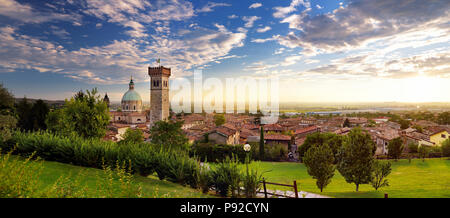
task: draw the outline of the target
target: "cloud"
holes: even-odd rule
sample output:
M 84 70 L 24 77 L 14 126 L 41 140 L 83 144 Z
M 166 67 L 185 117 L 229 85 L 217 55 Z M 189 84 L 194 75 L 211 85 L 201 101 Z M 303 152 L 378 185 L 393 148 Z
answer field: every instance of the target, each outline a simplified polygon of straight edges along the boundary
M 231 4 L 224 3 L 208 2 L 207 4 L 200 9 L 199 9 L 195 11 L 200 13 L 203 12 L 212 12 L 213 10 L 213 8 L 218 7 L 224 7 L 231 6 Z
M 288 23 L 290 28 L 301 31 L 298 33 L 292 32 L 285 36 L 280 37 L 280 44 L 290 47 L 302 47 L 306 53 L 313 55 L 322 52 L 333 52 L 357 48 L 365 45 L 375 40 L 414 30 L 424 30 L 429 28 L 436 27 L 449 30 L 450 4 L 444 0 L 437 0 L 432 3 L 427 1 L 415 0 L 401 0 L 397 1 L 381 0 L 374 1 L 370 0 L 356 0 L 351 2 L 345 7 L 341 7 L 330 13 L 312 16 L 311 14 L 307 16 L 303 13 L 287 18 L 282 21 Z
M 249 8 L 249 9 L 253 9 L 261 7 L 263 5 L 260 3 L 254 3 L 250 5 Z
M 48 72 L 60 74 L 73 79 L 91 83 L 103 84 L 126 83 L 131 72 L 140 81 L 147 81 L 146 67 L 153 62 L 155 57 L 160 57 L 164 65 L 172 67 L 172 72 L 175 77 L 186 75 L 188 69 L 214 61 L 239 57 L 228 54 L 234 48 L 242 46 L 246 37 L 246 33 L 234 33 L 228 30 L 224 26 L 217 24 L 217 30 L 198 27 L 197 31 L 189 31 L 184 33 L 181 38 L 174 39 L 162 36 L 152 36 L 152 39 L 143 43 L 139 40 L 115 40 L 107 45 L 82 48 L 75 50 L 70 50 L 56 43 L 49 42 L 35 37 L 19 34 L 15 28 L 9 26 L 0 28 L 0 70 L 4 72 L 14 72 L 20 70 L 36 70 L 40 72 Z
M 293 12 L 297 10 L 296 7 L 300 5 L 301 5 L 308 9 L 311 7 L 309 2 L 308 1 L 300 0 L 292 0 L 289 6 L 285 7 L 276 7 L 274 8 L 275 12 L 273 14 L 274 17 L 277 18 L 282 18 Z
M 263 33 L 268 31 L 272 29 L 271 28 L 270 26 L 266 26 L 263 28 L 258 28 L 256 31 L 259 33 Z
M 230 19 L 234 19 L 239 17 L 238 16 L 234 14 L 231 15 L 227 17 Z
M 272 37 L 263 39 L 252 39 L 251 42 L 260 43 L 266 43 L 264 42 L 279 40 L 277 39 L 281 36 L 279 35 L 273 35 Z
M 323 7 L 318 4 L 316 4 L 316 8 L 319 9 L 323 9 Z
M 81 16 L 77 14 L 71 13 L 63 14 L 54 12 L 54 8 L 50 9 L 46 12 L 41 12 L 34 10 L 31 6 L 26 4 L 22 4 L 16 1 L 12 0 L 0 0 L 0 15 L 2 15 L 15 20 L 26 23 L 41 23 L 53 21 L 63 21 L 72 22 L 76 25 L 81 23 Z
M 245 16 L 241 19 L 246 22 L 244 25 L 246 28 L 250 28 L 253 27 L 255 21 L 259 20 L 260 18 L 261 20 L 261 17 L 255 16 Z
M 355 76 L 370 78 L 380 78 L 399 79 L 422 76 L 446 78 L 450 78 L 450 52 L 446 51 L 441 52 L 431 51 L 427 51 L 427 52 L 409 57 L 380 60 L 375 59 L 372 54 L 348 56 L 348 57 L 332 60 L 330 64 L 323 65 L 303 72 L 303 74 L 341 75 L 344 78 L 352 78 Z
M 151 3 L 147 1 L 143 0 L 124 1 L 120 0 L 87 0 L 87 9 L 85 13 L 92 15 L 100 19 L 105 20 L 111 23 L 116 23 L 130 29 L 125 33 L 130 36 L 136 38 L 144 37 L 148 36 L 145 24 L 155 24 L 159 21 L 179 21 L 194 17 L 194 10 L 191 2 L 180 0 L 171 0 L 165 1 L 161 0 L 157 0 Z

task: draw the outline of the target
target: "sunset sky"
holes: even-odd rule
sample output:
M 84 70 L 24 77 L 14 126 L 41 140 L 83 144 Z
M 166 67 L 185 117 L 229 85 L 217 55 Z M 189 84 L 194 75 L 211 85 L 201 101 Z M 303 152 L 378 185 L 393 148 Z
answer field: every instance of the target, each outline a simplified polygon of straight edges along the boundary
M 257 78 L 278 77 L 280 81 L 280 100 L 295 102 L 377 102 L 388 101 L 411 102 L 450 102 L 450 2 L 446 0 L 321 0 L 243 0 L 227 1 L 147 0 L 52 0 L 44 1 L 0 0 L 0 81 L 17 97 L 56 99 L 68 98 L 79 90 L 97 87 L 103 95 L 106 91 L 113 101 L 120 101 L 122 95 L 128 88 L 129 78 L 133 76 L 137 89 L 144 101 L 148 101 L 149 89 L 147 67 L 157 65 L 155 60 L 160 58 L 162 65 L 172 68 L 173 78 L 191 78 L 193 70 L 202 69 L 204 77 L 228 78 L 251 77 Z

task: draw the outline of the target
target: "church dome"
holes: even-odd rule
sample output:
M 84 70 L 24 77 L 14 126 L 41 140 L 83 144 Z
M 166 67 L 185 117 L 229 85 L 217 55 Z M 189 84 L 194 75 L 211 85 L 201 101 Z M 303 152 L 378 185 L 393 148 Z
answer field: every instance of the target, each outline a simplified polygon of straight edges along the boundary
M 129 89 L 123 96 L 121 102 L 123 112 L 124 111 L 141 111 L 142 107 L 142 100 L 140 95 L 134 89 L 134 83 L 132 79 L 132 77 L 129 84 Z
M 124 94 L 122 98 L 122 102 L 131 101 L 142 101 L 141 97 L 134 89 L 130 89 L 132 90 L 129 90 Z

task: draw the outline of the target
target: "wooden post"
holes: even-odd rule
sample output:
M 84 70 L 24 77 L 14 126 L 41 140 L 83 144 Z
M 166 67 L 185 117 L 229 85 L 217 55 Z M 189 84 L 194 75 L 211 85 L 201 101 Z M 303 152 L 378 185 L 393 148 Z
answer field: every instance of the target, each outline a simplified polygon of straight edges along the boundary
M 385 199 L 388 199 L 388 193 L 385 193 L 384 196 Z
M 296 198 L 300 197 L 298 196 L 298 192 L 296 180 L 294 180 L 293 183 L 295 195 L 295 199 Z
M 265 198 L 268 198 L 267 193 L 266 185 L 265 180 L 263 177 L 263 182 L 264 192 Z

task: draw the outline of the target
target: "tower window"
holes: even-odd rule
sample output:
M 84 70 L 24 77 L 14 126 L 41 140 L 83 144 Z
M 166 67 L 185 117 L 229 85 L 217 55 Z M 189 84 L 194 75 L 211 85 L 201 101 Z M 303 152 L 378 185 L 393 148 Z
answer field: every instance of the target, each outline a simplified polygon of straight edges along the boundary
M 136 106 L 134 104 L 134 110 L 136 110 Z

